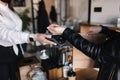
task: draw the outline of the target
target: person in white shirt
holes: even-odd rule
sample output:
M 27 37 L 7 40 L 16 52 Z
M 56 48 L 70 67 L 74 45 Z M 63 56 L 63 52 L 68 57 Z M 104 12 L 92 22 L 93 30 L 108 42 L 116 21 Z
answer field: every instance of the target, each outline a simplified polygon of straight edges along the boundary
M 18 58 L 20 54 L 18 53 L 20 53 L 18 49 L 17 44 L 28 43 L 32 41 L 37 41 L 44 45 L 48 44 L 52 44 L 55 45 L 57 44 L 53 42 L 46 39 L 46 38 L 50 38 L 51 36 L 52 35 L 42 34 L 37 34 L 39 33 L 34 34 L 26 33 L 21 31 L 22 27 L 22 22 L 18 15 L 15 12 L 12 5 L 13 0 L 0 0 L 0 79 L 3 80 L 18 80 L 16 74 L 17 69 L 18 71 L 17 62 Z

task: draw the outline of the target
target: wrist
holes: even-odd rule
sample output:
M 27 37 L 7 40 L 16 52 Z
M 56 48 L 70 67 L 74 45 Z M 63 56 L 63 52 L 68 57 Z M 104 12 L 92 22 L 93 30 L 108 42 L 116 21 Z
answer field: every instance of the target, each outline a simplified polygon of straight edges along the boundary
M 60 33 L 58 34 L 63 34 L 63 33 L 66 28 L 66 26 L 62 26 L 60 27 L 58 32 Z
M 61 32 L 62 30 L 62 35 L 63 33 L 66 28 L 62 28 Z
M 38 38 L 39 34 L 37 32 L 36 35 L 35 33 L 33 37 L 35 41 L 38 41 Z
M 35 36 L 35 34 L 30 34 L 29 37 L 29 42 L 33 42 L 36 41 Z

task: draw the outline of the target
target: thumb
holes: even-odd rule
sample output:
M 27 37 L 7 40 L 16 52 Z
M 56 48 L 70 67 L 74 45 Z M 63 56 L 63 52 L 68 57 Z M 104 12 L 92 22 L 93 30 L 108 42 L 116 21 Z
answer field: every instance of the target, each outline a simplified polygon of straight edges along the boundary
M 53 36 L 51 35 L 45 35 L 46 38 L 51 38 Z

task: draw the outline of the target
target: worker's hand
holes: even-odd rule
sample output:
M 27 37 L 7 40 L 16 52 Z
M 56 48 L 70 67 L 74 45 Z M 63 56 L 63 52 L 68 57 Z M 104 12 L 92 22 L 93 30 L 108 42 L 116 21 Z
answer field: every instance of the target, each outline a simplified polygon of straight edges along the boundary
M 87 33 L 88 35 L 91 34 L 95 34 L 99 33 L 102 29 L 102 27 L 98 26 L 91 26 L 88 31 Z
M 60 26 L 56 24 L 52 24 L 48 26 L 47 29 L 54 35 L 60 35 L 64 32 L 65 28 L 65 27 Z
M 42 45 L 53 44 L 51 45 L 56 45 L 56 43 L 49 40 L 46 38 L 51 38 L 51 35 L 45 34 L 35 34 L 34 38 L 37 42 L 38 40 Z

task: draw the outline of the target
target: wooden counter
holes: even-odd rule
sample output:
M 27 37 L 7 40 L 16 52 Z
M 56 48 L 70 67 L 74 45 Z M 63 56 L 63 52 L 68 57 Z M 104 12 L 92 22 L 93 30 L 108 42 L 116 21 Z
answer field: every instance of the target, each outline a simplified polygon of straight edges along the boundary
M 98 73 L 99 69 L 97 68 L 77 68 L 75 69 L 76 71 L 76 80 L 96 80 Z
M 76 75 L 76 80 L 96 80 L 98 73 L 99 69 L 97 68 L 77 68 L 75 69 Z M 55 68 L 57 69 L 53 69 L 48 72 L 52 74 L 49 74 L 49 80 L 68 80 L 64 78 L 63 79 L 62 72 L 62 68 L 57 68 L 59 69 Z

